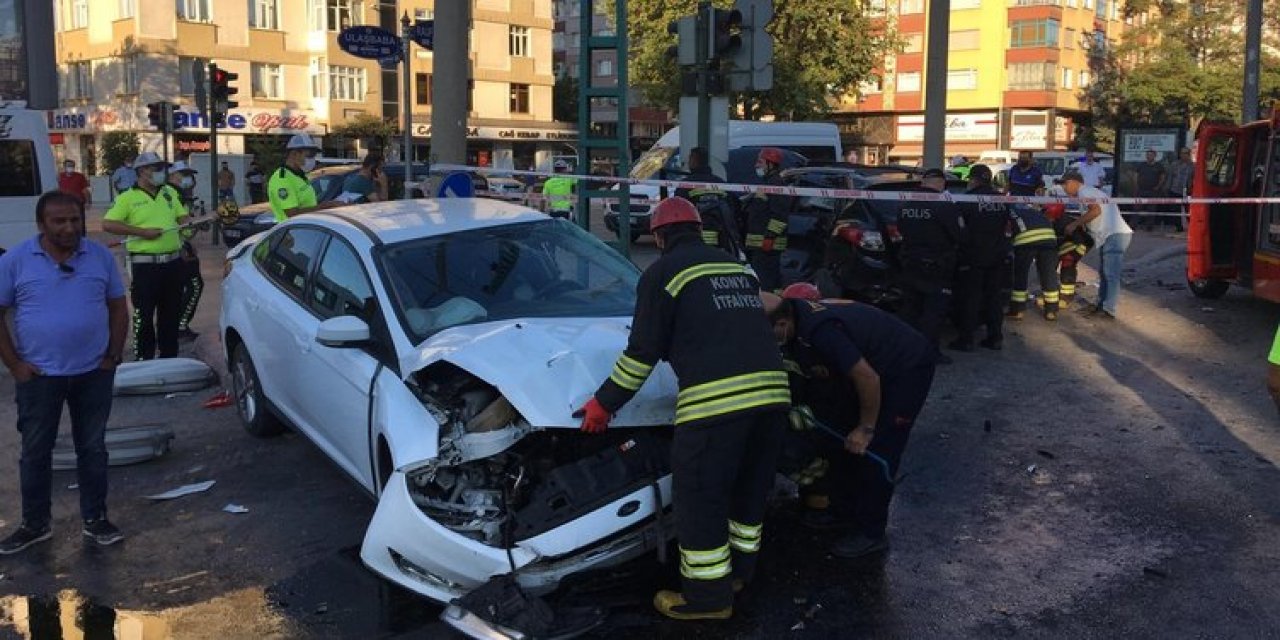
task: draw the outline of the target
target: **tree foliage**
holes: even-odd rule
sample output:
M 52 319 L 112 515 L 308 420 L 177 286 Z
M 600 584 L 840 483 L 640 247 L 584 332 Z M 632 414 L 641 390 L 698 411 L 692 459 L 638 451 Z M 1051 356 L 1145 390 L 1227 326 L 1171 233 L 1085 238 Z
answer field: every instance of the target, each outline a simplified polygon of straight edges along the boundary
M 576 123 L 578 119 L 578 98 L 579 84 L 576 78 L 564 74 L 556 79 L 553 89 L 553 119 L 560 122 L 569 122 Z
M 1093 65 L 1094 81 L 1084 92 L 1097 128 L 1104 130 L 1131 124 L 1156 123 L 1177 123 L 1194 128 L 1202 119 L 1236 121 L 1241 115 L 1244 56 L 1244 35 L 1245 3 L 1235 0 L 1201 0 L 1191 3 L 1168 0 L 1131 0 L 1126 3 L 1126 14 L 1136 17 L 1150 11 L 1148 19 L 1126 29 L 1122 43 L 1096 58 Z M 1268 105 L 1280 96 L 1280 60 L 1263 46 L 1261 104 Z M 1267 24 L 1273 27 L 1279 0 L 1267 0 Z M 1275 28 L 1264 28 L 1264 45 L 1268 32 L 1274 38 Z
M 392 137 L 399 133 L 399 127 L 394 122 L 366 113 L 362 113 L 332 128 L 332 135 L 364 141 L 366 149 L 383 155 Z
M 140 147 L 139 139 L 136 133 L 121 131 L 111 131 L 103 135 L 101 145 L 101 163 L 103 175 L 109 175 L 127 161 L 137 155 Z
M 875 24 L 863 2 L 844 0 L 775 0 L 775 15 L 767 29 L 774 37 L 774 85 L 771 91 L 730 97 L 741 103 L 752 105 L 752 112 L 772 114 L 780 119 L 801 120 L 824 116 L 830 112 L 835 100 L 856 91 L 859 83 L 870 78 L 875 67 L 898 44 L 890 29 Z M 628 6 L 631 84 L 641 89 L 647 99 L 656 105 L 674 110 L 678 106 L 680 73 L 675 60 L 668 56 L 667 50 L 676 44 L 676 36 L 668 32 L 668 25 L 679 18 L 696 12 L 697 0 L 631 0 Z M 732 6 L 732 0 L 715 0 L 716 6 Z M 603 14 L 612 15 L 612 7 L 601 2 Z

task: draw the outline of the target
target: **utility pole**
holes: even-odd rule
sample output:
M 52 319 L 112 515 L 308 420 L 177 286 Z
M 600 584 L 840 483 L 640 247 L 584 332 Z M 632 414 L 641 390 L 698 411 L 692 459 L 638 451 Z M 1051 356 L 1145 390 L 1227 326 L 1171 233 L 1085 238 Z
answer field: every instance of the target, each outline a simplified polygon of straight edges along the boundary
M 54 3 L 45 1 L 20 1 L 17 7 L 17 15 L 21 17 L 24 36 L 22 46 L 25 51 L 27 78 L 27 94 L 25 98 L 28 108 L 45 110 L 58 108 L 58 78 L 55 49 L 54 18 Z
M 413 51 L 411 38 L 413 25 L 406 10 L 401 19 L 402 31 L 402 57 L 403 61 L 402 80 L 402 133 L 403 157 L 405 164 L 405 173 L 402 199 L 410 199 L 412 190 L 409 185 L 413 180 L 413 166 L 414 156 L 412 140 L 411 74 L 412 70 L 411 64 Z
M 1261 28 L 1262 24 L 1263 6 L 1262 0 L 1248 0 L 1245 30 L 1245 68 L 1243 89 L 1242 122 L 1247 123 L 1258 119 L 1260 114 L 1258 108 L 1259 94 Z
M 451 0 L 435 4 L 434 83 L 445 90 L 433 93 L 431 143 L 431 154 L 439 163 L 466 164 L 466 137 L 468 114 L 468 97 L 471 93 L 469 43 L 472 1 Z
M 925 87 L 925 121 L 923 147 L 923 167 L 941 168 L 944 163 L 946 119 L 947 80 L 950 4 L 949 0 L 929 0 L 927 35 L 927 47 Z

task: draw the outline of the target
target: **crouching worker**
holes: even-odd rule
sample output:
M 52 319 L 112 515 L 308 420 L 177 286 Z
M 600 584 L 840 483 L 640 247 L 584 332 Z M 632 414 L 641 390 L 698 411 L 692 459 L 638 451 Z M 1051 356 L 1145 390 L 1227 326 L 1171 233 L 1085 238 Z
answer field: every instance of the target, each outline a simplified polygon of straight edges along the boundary
M 762 539 L 766 495 L 774 483 L 776 462 L 790 400 L 787 375 L 759 297 L 759 283 L 750 270 L 720 250 L 703 243 L 700 216 L 694 204 L 675 196 L 657 204 L 649 225 L 662 256 L 643 272 L 637 284 L 637 301 L 628 343 L 609 376 L 581 410 L 583 432 L 603 433 L 613 415 L 639 390 L 660 360 L 669 362 L 679 382 L 670 462 L 683 591 L 659 590 L 653 601 L 660 614 L 679 620 L 730 618 L 735 587 L 751 580 Z
M 871 306 L 857 303 L 784 299 L 768 294 L 761 294 L 776 337 L 786 350 L 806 351 L 832 375 L 846 377 L 847 386 L 826 385 L 847 399 L 850 385 L 857 396 L 857 412 L 848 419 L 854 425 L 844 438 L 844 449 L 854 457 L 851 464 L 831 464 L 831 515 L 842 518 L 853 531 L 836 542 L 831 554 L 844 558 L 858 558 L 888 550 L 886 527 L 895 478 L 915 420 L 926 399 L 933 379 L 936 357 L 934 345 L 921 334 L 897 318 Z

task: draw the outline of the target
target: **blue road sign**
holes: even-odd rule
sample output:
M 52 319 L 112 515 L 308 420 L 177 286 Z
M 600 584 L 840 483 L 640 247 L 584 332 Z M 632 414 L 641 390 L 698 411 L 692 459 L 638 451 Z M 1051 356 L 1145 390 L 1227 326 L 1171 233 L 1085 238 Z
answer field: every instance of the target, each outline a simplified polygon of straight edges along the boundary
M 474 186 L 470 176 L 462 172 L 454 172 L 445 177 L 441 182 L 437 193 L 437 197 L 445 198 L 449 197 L 456 198 L 465 198 L 474 197 Z
M 410 36 L 411 40 L 426 49 L 433 50 L 434 34 L 434 20 L 418 20 L 414 25 L 411 31 Z
M 402 60 L 401 56 L 397 55 L 384 58 L 379 58 L 378 61 L 380 67 L 385 70 L 395 70 Z
M 338 45 L 344 51 L 356 57 L 377 60 L 399 55 L 401 48 L 401 39 L 390 31 L 374 26 L 361 25 L 345 28 L 338 34 Z

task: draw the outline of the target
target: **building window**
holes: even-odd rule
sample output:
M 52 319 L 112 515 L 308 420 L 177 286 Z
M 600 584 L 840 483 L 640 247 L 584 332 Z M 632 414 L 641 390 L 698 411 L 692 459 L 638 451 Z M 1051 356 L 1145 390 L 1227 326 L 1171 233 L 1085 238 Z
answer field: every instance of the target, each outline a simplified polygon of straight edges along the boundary
M 921 89 L 921 76 L 920 72 L 906 72 L 897 74 L 896 91 L 901 92 L 919 92 Z
M 529 84 L 524 84 L 512 83 L 510 86 L 510 112 L 524 114 L 529 113 Z
M 92 98 L 92 67 L 89 61 L 69 63 L 66 68 L 65 85 L 65 97 L 71 99 L 81 99 Z
M 609 59 L 602 59 L 597 64 L 597 77 L 603 77 L 605 78 L 613 76 L 613 61 Z
M 136 13 L 136 5 L 135 0 L 119 0 L 118 5 L 118 19 L 125 19 L 134 17 Z
M 251 65 L 252 87 L 252 94 L 253 98 L 277 99 L 281 98 L 283 94 L 281 66 L 276 64 L 254 63 Z
M 920 33 L 911 33 L 904 36 L 904 46 L 903 53 L 919 53 L 923 51 L 924 35 Z
M 1010 48 L 1038 47 L 1054 47 L 1058 45 L 1059 21 L 1052 19 L 1038 19 L 1034 20 L 1015 21 L 1011 25 L 1011 31 Z
M 196 74 L 200 75 L 201 81 L 205 81 L 205 75 L 207 67 L 204 59 L 188 57 L 179 57 L 179 73 L 180 95 L 193 95 L 195 92 Z
M 1063 68 L 1061 71 L 1061 87 L 1068 90 L 1073 89 L 1074 71 L 1068 68 Z
M 980 8 L 982 0 L 951 0 L 950 5 L 950 9 L 953 10 L 971 9 Z
M 1101 20 L 1105 20 L 1109 18 L 1108 4 L 1109 4 L 1107 0 L 1097 0 L 1096 5 L 1096 17 Z
M 1072 28 L 1068 28 L 1064 30 L 1063 39 L 1063 47 L 1067 49 L 1073 49 L 1077 46 L 1078 40 L 1077 30 Z
M 859 94 L 864 96 L 878 94 L 882 93 L 883 89 L 883 83 L 881 77 L 877 76 L 873 76 L 868 79 L 860 82 L 858 90 Z
M 981 31 L 976 30 L 970 30 L 952 31 L 949 35 L 949 51 L 958 51 L 975 50 L 980 49 L 980 39 Z
M 431 9 L 414 9 L 414 17 L 415 21 L 434 20 L 434 11 Z
M 254 28 L 260 29 L 279 30 L 279 11 L 278 0 L 250 0 L 250 26 Z
M 78 29 L 87 28 L 89 17 L 88 0 L 73 0 L 72 5 L 71 20 L 70 29 Z
M 1008 90 L 1029 90 L 1046 91 L 1055 89 L 1055 81 L 1056 69 L 1054 64 L 1045 62 L 1035 62 L 1033 63 L 1018 63 L 1010 64 L 1007 69 L 1008 85 Z
M 924 0 L 901 0 L 899 12 L 901 14 L 918 14 L 924 12 Z
M 311 87 L 311 94 L 313 98 L 322 99 L 326 97 L 325 83 L 327 76 L 325 72 L 327 67 L 326 58 L 323 57 L 311 58 L 310 65 Z
M 121 58 L 121 62 L 123 81 L 123 93 L 128 94 L 135 94 L 139 93 L 138 54 L 133 54 Z
M 512 25 L 509 29 L 509 54 L 513 57 L 529 57 L 530 53 L 530 37 L 528 27 Z
M 1079 70 L 1078 85 L 1081 88 L 1088 88 L 1091 79 L 1089 70 Z
M 311 30 L 316 31 L 337 31 L 350 26 L 361 24 L 361 5 L 354 0 L 308 0 L 311 8 Z
M 1083 9 L 1094 9 L 1094 0 L 1083 0 Z
M 949 70 L 947 78 L 947 90 L 971 90 L 979 88 L 977 80 L 978 74 L 977 69 L 962 69 L 958 70 Z
M 330 99 L 334 100 L 351 101 L 364 101 L 366 91 L 365 72 L 362 68 L 337 65 L 329 65 L 329 81 Z
M 178 18 L 182 20 L 196 22 L 211 22 L 210 0 L 177 0 L 177 8 Z
M 416 93 L 415 91 L 417 105 L 432 105 L 432 75 L 425 73 L 417 73 L 415 75 Z

